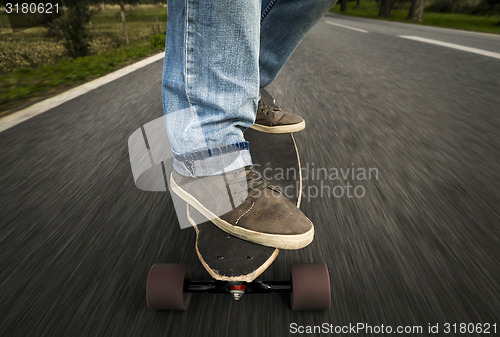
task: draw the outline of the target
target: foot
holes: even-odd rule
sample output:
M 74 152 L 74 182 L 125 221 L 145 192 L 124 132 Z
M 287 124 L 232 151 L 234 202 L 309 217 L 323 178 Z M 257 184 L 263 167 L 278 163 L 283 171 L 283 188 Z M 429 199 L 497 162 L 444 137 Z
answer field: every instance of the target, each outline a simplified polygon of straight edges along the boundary
M 270 133 L 288 133 L 300 131 L 305 128 L 305 122 L 303 118 L 289 110 L 282 109 L 275 104 L 275 99 L 264 89 L 260 88 L 261 98 L 258 103 L 257 115 L 255 123 L 251 128 L 260 131 Z
M 221 229 L 226 232 L 242 239 L 266 246 L 284 249 L 297 249 L 305 247 L 314 239 L 314 228 L 312 222 L 289 200 L 275 187 L 266 180 L 252 167 L 247 167 L 219 175 L 193 178 L 180 175 L 174 170 L 171 176 L 171 188 L 177 195 L 188 203 Z

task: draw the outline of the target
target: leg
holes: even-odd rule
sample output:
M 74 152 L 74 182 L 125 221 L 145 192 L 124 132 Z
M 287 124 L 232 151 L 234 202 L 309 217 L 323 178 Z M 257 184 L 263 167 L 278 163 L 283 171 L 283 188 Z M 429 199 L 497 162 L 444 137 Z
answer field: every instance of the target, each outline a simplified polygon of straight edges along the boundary
M 296 47 L 308 31 L 337 0 L 262 0 L 260 50 L 259 62 L 261 97 L 259 101 L 255 124 L 251 127 L 261 132 L 274 133 L 280 133 L 297 132 L 305 128 L 305 121 L 298 115 L 287 109 L 282 109 L 277 105 L 272 95 L 264 89 L 278 74 Z
M 311 221 L 275 187 L 265 180 L 252 164 L 248 145 L 243 136 L 243 131 L 254 123 L 259 95 L 259 65 L 261 0 L 208 1 L 204 0 L 169 0 L 168 5 L 168 18 L 166 51 L 163 78 L 163 104 L 167 132 L 174 154 L 174 169 L 169 180 L 171 191 L 201 213 L 200 222 L 208 220 L 223 230 L 242 239 L 269 246 L 288 249 L 297 249 L 307 246 L 314 238 L 314 227 Z
M 268 85 L 277 75 L 302 39 L 327 10 L 335 4 L 336 0 L 263 0 L 261 14 L 261 28 L 260 51 L 259 63 L 260 67 L 260 87 L 262 88 Z
M 260 23 L 260 0 L 207 1 L 199 0 L 170 0 L 168 4 L 168 17 L 166 51 L 163 74 L 163 105 L 167 131 L 174 154 L 174 169 L 183 175 L 190 176 L 212 175 L 249 165 L 251 161 L 248 146 L 243 137 L 243 131 L 254 123 L 259 91 L 259 70 L 258 66 Z M 230 158 L 223 158 L 230 153 Z

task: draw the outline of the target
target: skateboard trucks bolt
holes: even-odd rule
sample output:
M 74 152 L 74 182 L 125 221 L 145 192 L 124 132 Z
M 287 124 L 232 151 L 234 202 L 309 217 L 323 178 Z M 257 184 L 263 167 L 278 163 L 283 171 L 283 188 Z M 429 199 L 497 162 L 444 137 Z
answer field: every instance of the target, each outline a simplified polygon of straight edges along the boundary
M 236 283 L 230 282 L 229 292 L 232 294 L 233 298 L 235 301 L 239 301 L 245 292 L 245 285 L 244 285 L 240 283 Z

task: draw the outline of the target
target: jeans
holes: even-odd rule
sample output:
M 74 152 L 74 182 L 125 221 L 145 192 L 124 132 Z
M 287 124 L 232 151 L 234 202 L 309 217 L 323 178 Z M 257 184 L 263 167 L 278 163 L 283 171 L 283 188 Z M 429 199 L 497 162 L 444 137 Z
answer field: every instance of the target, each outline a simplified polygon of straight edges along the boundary
M 259 88 L 267 85 L 275 78 L 306 33 L 337 0 L 237 0 L 219 1 L 197 0 L 169 0 L 165 55 L 162 84 L 163 107 L 167 132 L 174 155 L 174 169 L 180 174 L 193 177 L 219 174 L 252 164 L 248 145 L 242 133 L 254 123 L 259 97 Z

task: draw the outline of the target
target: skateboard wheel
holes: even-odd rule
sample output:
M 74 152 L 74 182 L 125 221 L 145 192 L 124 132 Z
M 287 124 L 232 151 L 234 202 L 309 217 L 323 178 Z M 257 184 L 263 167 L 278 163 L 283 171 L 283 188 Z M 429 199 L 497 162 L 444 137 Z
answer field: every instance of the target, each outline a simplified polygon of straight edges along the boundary
M 292 288 L 292 295 L 291 304 L 293 310 L 325 310 L 329 309 L 331 302 L 330 280 L 327 265 L 323 263 L 324 264 L 299 264 L 291 266 Z
M 173 264 L 154 264 L 151 268 L 149 272 L 146 289 L 146 298 L 147 304 L 150 309 L 161 310 L 186 310 L 190 304 L 191 294 L 184 292 L 184 281 L 190 279 L 190 273 L 187 265 Z

